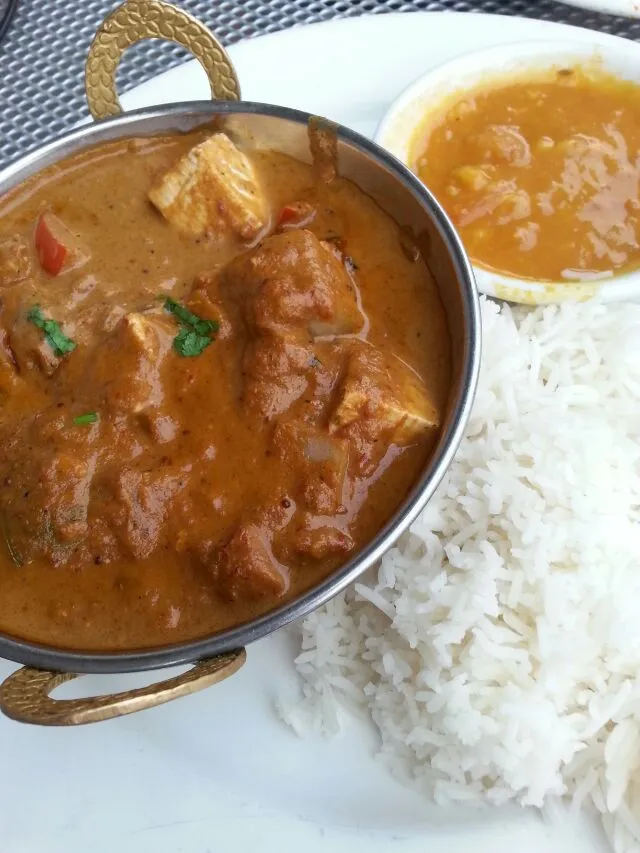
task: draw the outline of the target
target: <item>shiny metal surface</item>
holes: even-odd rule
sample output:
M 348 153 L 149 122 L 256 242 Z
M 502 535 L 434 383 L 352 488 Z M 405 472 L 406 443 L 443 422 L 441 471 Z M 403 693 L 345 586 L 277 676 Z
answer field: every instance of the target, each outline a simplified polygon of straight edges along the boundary
M 111 0 L 20 0 L 14 20 L 0 46 L 0 101 L 3 107 L 0 119 L 0 166 L 65 132 L 87 113 L 82 78 L 85 55 L 94 33 L 103 18 L 117 4 Z M 474 11 L 525 16 L 573 24 L 640 40 L 640 21 L 592 13 L 547 0 L 411 0 L 259 0 L 179 0 L 181 6 L 209 26 L 224 44 L 302 24 L 364 14 L 404 11 Z M 119 90 L 123 91 L 185 60 L 187 54 L 179 48 L 158 42 L 149 42 L 130 51 L 119 74 Z
M 185 673 L 135 689 L 75 699 L 55 699 L 51 695 L 59 686 L 77 678 L 78 674 L 50 671 L 28 667 L 21 667 L 0 684 L 0 712 L 18 722 L 44 726 L 73 726 L 84 725 L 124 716 L 154 707 L 194 693 L 214 685 L 236 673 L 246 661 L 246 651 L 241 649 L 206 661 L 198 661 Z
M 462 437 L 471 408 L 479 370 L 481 332 L 478 299 L 470 264 L 450 222 L 432 195 L 399 161 L 370 141 L 345 128 L 335 126 L 338 142 L 338 168 L 340 175 L 352 179 L 394 217 L 420 249 L 437 282 L 447 314 L 452 341 L 454 378 L 441 438 L 420 479 L 399 510 L 369 546 L 320 585 L 298 599 L 246 625 L 200 641 L 138 653 L 104 654 L 72 652 L 47 648 L 0 635 L 0 657 L 39 668 L 80 673 L 138 671 L 202 659 L 239 648 L 303 616 L 339 592 L 382 556 L 426 504 L 450 463 Z M 240 102 L 182 104 L 162 110 L 153 108 L 126 113 L 118 118 L 83 127 L 25 157 L 0 173 L 0 194 L 42 168 L 90 144 L 132 134 L 141 135 L 173 129 L 188 130 L 216 116 L 221 127 L 233 135 L 244 137 L 257 147 L 277 148 L 309 162 L 308 114 L 288 109 Z
M 3 39 L 10 26 L 17 6 L 18 0 L 0 0 L 0 39 Z

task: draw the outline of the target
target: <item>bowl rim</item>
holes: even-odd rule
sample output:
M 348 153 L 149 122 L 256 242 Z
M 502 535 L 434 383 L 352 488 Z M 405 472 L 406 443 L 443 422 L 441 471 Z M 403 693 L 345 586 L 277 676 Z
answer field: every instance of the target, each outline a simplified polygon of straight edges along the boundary
M 472 268 L 456 232 L 440 204 L 404 164 L 373 141 L 344 126 L 329 121 L 340 139 L 376 160 L 404 185 L 431 220 L 447 248 L 459 284 L 465 334 L 465 349 L 449 424 L 418 480 L 403 503 L 373 539 L 357 554 L 323 581 L 290 601 L 244 624 L 197 639 L 160 647 L 129 651 L 87 651 L 64 648 L 26 640 L 0 632 L 0 657 L 27 666 L 76 673 L 126 673 L 187 664 L 233 650 L 255 641 L 292 622 L 304 617 L 342 591 L 384 554 L 424 508 L 449 466 L 461 440 L 470 414 L 479 375 L 481 340 L 480 304 Z M 117 117 L 83 125 L 27 154 L 0 171 L 0 193 L 19 183 L 25 170 L 33 174 L 41 168 L 89 145 L 127 135 L 136 125 L 167 119 L 166 131 L 170 129 L 172 120 L 235 114 L 262 115 L 284 119 L 307 126 L 313 114 L 288 108 L 248 101 L 220 102 L 191 101 L 131 110 Z
M 640 44 L 626 40 L 614 45 L 594 31 L 592 40 L 587 41 L 569 38 L 523 39 L 463 53 L 436 65 L 422 74 L 406 87 L 391 104 L 378 124 L 373 138 L 380 145 L 390 151 L 408 167 L 410 136 L 415 132 L 418 122 L 406 123 L 411 128 L 405 133 L 397 127 L 410 110 L 422 108 L 423 119 L 430 107 L 424 103 L 431 90 L 439 84 L 444 86 L 444 97 L 456 91 L 456 79 L 464 79 L 459 91 L 472 90 L 475 85 L 508 77 L 511 72 L 526 72 L 527 67 L 538 70 L 559 61 L 569 60 L 601 59 L 605 71 L 640 85 Z M 471 262 L 480 292 L 492 297 L 519 304 L 540 305 L 572 301 L 622 302 L 640 298 L 640 268 L 585 282 L 550 281 L 521 278 Z M 635 73 L 626 77 L 612 69 L 612 65 L 621 65 L 626 61 Z M 435 98 L 432 111 L 437 114 L 439 102 Z M 514 63 L 515 69 L 500 67 L 505 63 Z M 477 84 L 465 81 L 477 74 Z

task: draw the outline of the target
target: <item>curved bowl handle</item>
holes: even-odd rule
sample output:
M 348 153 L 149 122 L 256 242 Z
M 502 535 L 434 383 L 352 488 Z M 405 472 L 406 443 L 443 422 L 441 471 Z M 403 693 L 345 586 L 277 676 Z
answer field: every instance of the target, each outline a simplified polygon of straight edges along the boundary
M 103 695 L 71 700 L 58 700 L 51 698 L 49 694 L 60 685 L 79 676 L 74 674 L 56 672 L 24 667 L 11 674 L 0 686 L 0 711 L 9 717 L 20 722 L 50 726 L 66 726 L 86 724 L 122 716 L 159 705 L 203 689 L 223 680 L 236 672 L 246 660 L 246 651 L 242 649 L 198 662 L 188 671 L 179 675 L 145 687 L 108 695 Z
M 142 40 L 155 38 L 168 40 L 186 47 L 200 63 L 206 72 L 211 86 L 212 97 L 224 100 L 240 100 L 240 85 L 233 65 L 222 45 L 200 21 L 182 10 L 161 0 L 126 0 L 105 19 L 99 28 L 90 47 L 85 68 L 85 89 L 89 108 L 94 120 L 117 115 L 121 112 L 116 86 L 116 69 L 123 54 L 128 47 Z

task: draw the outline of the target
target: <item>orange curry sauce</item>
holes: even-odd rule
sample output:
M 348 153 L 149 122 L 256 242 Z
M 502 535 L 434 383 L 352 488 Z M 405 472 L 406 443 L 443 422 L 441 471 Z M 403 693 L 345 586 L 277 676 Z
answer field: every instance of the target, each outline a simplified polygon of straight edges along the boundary
M 557 281 L 585 281 L 636 268 L 640 263 L 640 211 L 639 188 L 640 164 L 640 87 L 590 68 L 559 68 L 538 79 L 501 80 L 474 91 L 456 94 L 415 134 L 413 167 L 421 179 L 433 190 L 453 220 L 473 261 L 484 267 L 526 279 Z
M 439 433 L 450 382 L 449 337 L 438 290 L 423 260 L 406 257 L 398 225 L 354 184 L 341 178 L 318 184 L 311 166 L 274 151 L 248 151 L 261 199 L 258 233 L 247 234 L 257 199 L 249 192 L 224 195 L 224 182 L 240 181 L 237 168 L 222 169 L 221 157 L 239 157 L 222 139 L 214 163 L 218 184 L 192 188 L 179 213 L 190 229 L 198 216 L 213 216 L 211 232 L 198 237 L 179 228 L 171 208 L 164 218 L 147 198 L 151 186 L 181 163 L 194 164 L 190 149 L 211 142 L 209 130 L 187 134 L 115 141 L 87 150 L 49 168 L 3 197 L 0 206 L 0 631 L 38 641 L 82 649 L 131 649 L 192 639 L 251 619 L 314 585 L 359 551 L 389 519 L 417 479 Z M 207 193 L 220 194 L 208 208 Z M 52 349 L 52 333 L 63 351 Z

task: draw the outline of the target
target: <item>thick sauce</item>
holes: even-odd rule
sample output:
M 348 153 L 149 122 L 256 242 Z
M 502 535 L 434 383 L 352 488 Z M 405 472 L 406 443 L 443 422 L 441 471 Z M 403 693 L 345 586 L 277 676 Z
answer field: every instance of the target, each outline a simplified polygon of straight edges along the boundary
M 19 237 L 28 250 L 30 273 L 18 283 L 1 279 L 0 455 L 0 631 L 69 648 L 112 649 L 149 647 L 194 638 L 250 619 L 316 583 L 361 548 L 377 532 L 407 494 L 434 444 L 437 428 L 416 436 L 387 431 L 374 419 L 385 403 L 384 382 L 374 388 L 381 358 L 399 369 L 398 388 L 412 375 L 440 418 L 449 385 L 449 344 L 444 313 L 426 267 L 403 254 L 397 225 L 354 185 L 341 179 L 318 185 L 309 166 L 273 152 L 250 153 L 270 215 L 253 255 L 242 240 L 190 236 L 173 227 L 148 201 L 149 186 L 207 133 L 187 135 L 118 141 L 89 150 L 46 170 L 0 200 L 0 230 L 6 246 Z M 34 226 L 43 210 L 56 214 L 82 243 L 82 262 L 55 276 L 44 272 L 34 249 Z M 333 278 L 353 303 L 345 334 L 329 326 L 310 335 L 291 325 L 310 308 L 311 290 L 322 305 Z M 183 357 L 171 344 L 181 325 L 166 307 L 166 296 L 219 327 L 214 339 L 196 357 Z M 334 414 L 349 375 L 357 387 L 378 396 L 378 410 L 368 401 L 368 420 L 340 426 Z M 76 345 L 52 364 L 43 330 L 32 321 L 34 304 Z M 300 201 L 315 211 L 304 230 L 276 228 L 279 210 Z
M 589 280 L 636 268 L 640 263 L 640 127 L 637 116 L 640 105 L 640 87 L 589 69 L 565 68 L 539 79 L 506 80 L 456 96 L 439 111 L 437 121 L 429 117 L 429 130 L 419 129 L 415 141 L 415 170 L 433 190 L 457 226 L 472 260 L 485 267 L 525 278 L 555 281 Z

